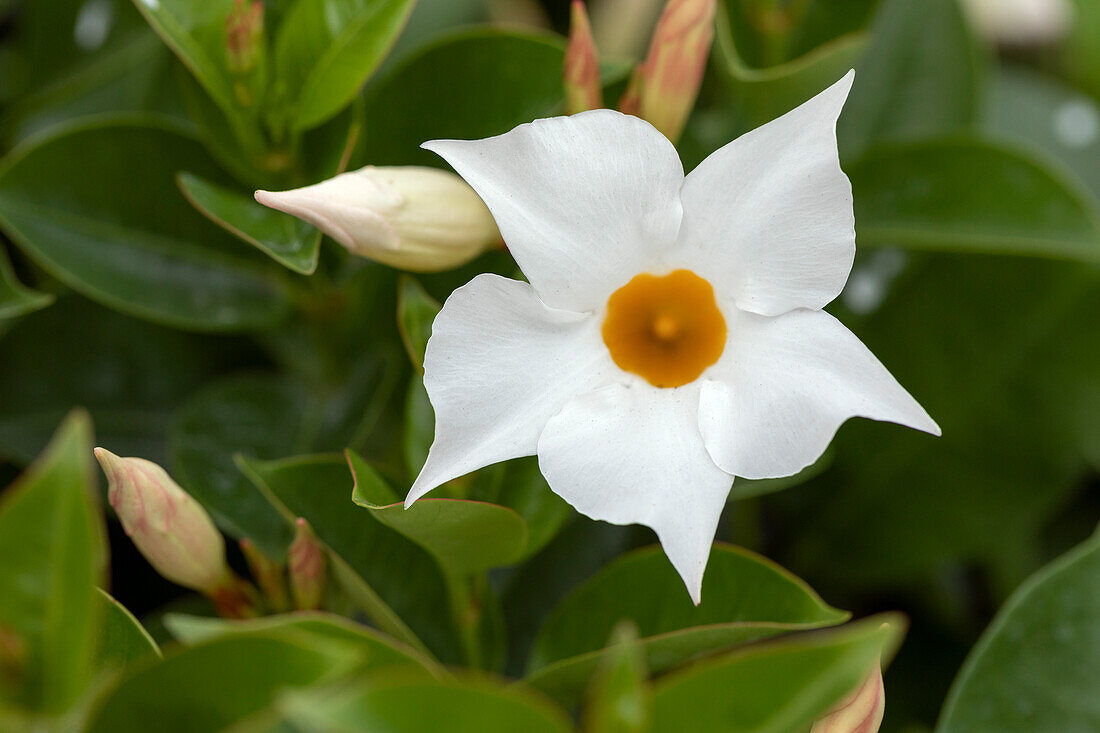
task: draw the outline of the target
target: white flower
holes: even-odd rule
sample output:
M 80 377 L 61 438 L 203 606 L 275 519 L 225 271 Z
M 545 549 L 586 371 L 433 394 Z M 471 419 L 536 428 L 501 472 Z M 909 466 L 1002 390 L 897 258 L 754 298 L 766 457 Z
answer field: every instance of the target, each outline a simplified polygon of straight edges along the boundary
M 473 259 L 499 240 L 499 234 L 489 210 L 470 186 L 451 172 L 416 166 L 394 167 L 367 166 L 303 188 L 279 192 L 255 191 L 255 198 L 259 203 L 295 216 L 314 225 L 356 255 L 398 268 L 420 272 L 433 272 L 455 268 Z
M 405 502 L 409 505 L 437 485 L 494 462 L 535 454 L 551 488 L 583 514 L 617 524 L 640 523 L 653 528 L 696 604 L 713 536 L 734 477 L 761 478 L 791 475 L 818 459 L 840 425 L 852 415 L 890 421 L 938 434 L 937 425 L 853 334 L 821 308 L 839 295 L 853 263 L 855 234 L 850 183 L 839 165 L 834 126 L 854 77 L 850 75 L 797 109 L 719 149 L 685 178 L 674 146 L 648 123 L 613 111 L 597 110 L 524 124 L 503 135 L 478 141 L 432 141 L 423 146 L 445 158 L 484 199 L 530 284 L 484 274 L 452 293 L 435 322 L 425 358 L 425 385 L 436 412 L 436 434 L 429 455 Z

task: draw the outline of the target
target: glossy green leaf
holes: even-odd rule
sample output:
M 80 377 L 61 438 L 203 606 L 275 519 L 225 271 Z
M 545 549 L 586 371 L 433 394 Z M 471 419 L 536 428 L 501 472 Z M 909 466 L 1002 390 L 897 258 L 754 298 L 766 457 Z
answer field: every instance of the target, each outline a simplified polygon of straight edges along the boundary
M 619 558 L 573 592 L 553 610 L 537 636 L 529 664 L 528 682 L 560 700 L 574 701 L 607 651 L 603 645 L 617 622 L 629 618 L 637 624 L 649 669 L 661 673 L 698 653 L 730 647 L 793 631 L 841 624 L 849 615 L 826 605 L 804 582 L 767 560 L 744 549 L 718 544 L 713 548 L 703 583 L 702 602 L 698 608 L 691 603 L 681 581 L 658 546 L 637 551 Z
M 888 615 L 866 619 L 835 629 L 796 636 L 749 647 L 703 661 L 660 679 L 654 688 L 654 733 L 682 731 L 686 720 L 691 720 L 691 729 L 700 733 L 724 733 L 733 730 L 743 733 L 801 733 L 859 684 L 880 657 L 891 657 L 905 628 L 903 620 Z
M 242 375 L 221 380 L 196 393 L 182 405 L 170 434 L 173 477 L 209 510 L 220 525 L 236 537 L 250 537 L 270 557 L 281 558 L 290 540 L 290 529 L 276 511 L 239 471 L 232 456 L 239 451 L 260 458 L 275 458 L 294 450 L 301 434 L 307 397 L 299 386 L 274 376 Z
M 446 578 L 431 555 L 397 532 L 374 520 L 369 513 L 357 511 L 350 500 L 353 480 L 343 456 L 333 455 L 293 458 L 269 462 L 242 459 L 241 464 L 255 484 L 282 513 L 287 526 L 297 517 L 305 517 L 332 554 L 335 574 L 344 580 L 375 624 L 385 632 L 418 649 L 428 648 L 443 661 L 452 661 L 460 657 Z
M 209 177 L 221 176 L 199 144 L 165 122 L 116 119 L 80 123 L 59 130 L 9 156 L 0 170 L 0 225 L 39 265 L 78 291 L 113 308 L 178 327 L 210 331 L 255 328 L 276 323 L 288 310 L 281 284 L 272 273 L 247 256 L 243 245 L 219 230 L 191 208 L 174 187 L 173 176 L 183 167 Z
M 158 659 L 162 656 L 159 647 L 139 621 L 120 603 L 103 590 L 97 589 L 96 602 L 101 608 L 102 625 L 97 642 L 96 667 L 100 669 L 109 668 L 120 668 L 149 659 Z
M 54 306 L 21 319 L 4 335 L 0 363 L 0 453 L 18 463 L 27 464 L 47 443 L 54 429 L 75 403 L 91 412 L 101 445 L 120 455 L 141 456 L 167 466 L 167 433 L 176 411 L 190 393 L 213 377 L 220 370 L 230 368 L 251 354 L 238 343 L 211 336 L 189 334 L 161 327 L 111 311 L 72 293 L 60 298 Z
M 407 19 L 415 0 L 299 0 L 283 15 L 275 42 L 274 71 L 280 85 L 285 85 L 288 107 L 287 114 L 294 130 L 303 130 L 324 122 L 349 103 L 392 46 Z
M 957 678 L 946 703 L 936 733 L 1084 733 L 1100 728 L 1100 669 L 1095 661 L 1100 657 L 1100 533 L 1031 577 L 1011 596 L 972 651 Z
M 428 45 L 394 69 L 390 75 L 372 84 L 366 92 L 367 122 L 363 160 L 378 165 L 441 165 L 439 157 L 419 147 L 423 141 L 439 138 L 475 139 L 503 133 L 518 124 L 557 113 L 562 101 L 561 72 L 564 46 L 559 38 L 508 31 L 478 29 L 456 33 Z
M 234 0 L 208 0 L 198 3 L 187 0 L 132 0 L 150 25 L 186 66 L 207 92 L 224 111 L 236 110 L 238 104 L 228 67 L 226 29 L 226 20 L 234 6 Z
M 432 733 L 443 730 L 453 733 L 481 733 L 485 731 L 512 730 L 528 733 L 566 733 L 574 730 L 564 711 L 527 692 L 483 679 L 460 679 L 448 681 L 432 681 L 406 675 L 387 678 L 369 678 L 361 683 L 326 692 L 299 694 L 285 697 L 280 708 L 291 721 L 306 730 L 327 733 L 398 731 L 410 733 Z
M 874 10 L 875 0 L 847 0 L 841 3 L 830 0 L 808 0 L 783 7 L 770 6 L 766 3 L 731 0 L 719 0 L 718 35 L 729 52 L 735 52 L 737 61 L 747 69 L 765 69 L 786 63 L 804 56 L 824 45 L 862 30 Z
M 623 622 L 616 627 L 607 645 L 607 651 L 589 686 L 583 712 L 583 729 L 592 733 L 646 733 L 652 724 L 652 692 L 648 682 L 644 656 L 639 644 L 636 627 L 630 622 Z
M 429 552 L 447 573 L 459 577 L 514 563 L 522 556 L 527 542 L 527 528 L 523 518 L 510 509 L 491 503 L 464 500 L 423 498 L 407 509 L 400 502 L 391 504 L 392 496 L 380 495 L 376 488 L 383 480 L 367 463 L 350 451 L 348 458 L 355 481 L 352 497 L 354 503 L 369 510 L 375 520 L 393 529 Z
M 886 0 L 879 5 L 866 55 L 858 63 L 855 82 L 837 130 L 843 159 L 853 159 L 875 142 L 923 138 L 959 130 L 975 121 L 979 103 L 984 60 L 963 16 L 958 0 L 927 0 L 918 4 L 907 0 Z
M 29 708 L 49 713 L 61 713 L 79 697 L 90 680 L 100 620 L 95 585 L 103 582 L 106 563 L 104 529 L 93 496 L 95 481 L 91 463 L 92 427 L 87 415 L 77 410 L 66 419 L 43 454 L 18 481 L 4 492 L 0 508 L 0 632 L 15 638 L 24 651 L 15 676 L 0 676 L 0 697 L 12 698 Z
M 272 636 L 288 633 L 292 636 L 315 635 L 323 639 L 335 640 L 353 646 L 359 654 L 361 669 L 410 665 L 428 670 L 434 675 L 442 676 L 446 673 L 431 660 L 413 649 L 372 629 L 335 614 L 320 612 L 297 612 L 258 619 L 235 621 L 211 617 L 171 614 L 165 617 L 165 624 L 176 639 L 188 645 L 194 645 L 213 639 L 229 637 Z
M 321 232 L 311 225 L 293 216 L 260 205 L 252 197 L 213 183 L 191 173 L 182 173 L 177 176 L 178 185 L 191 204 L 213 222 L 240 239 L 257 248 L 284 266 L 301 274 L 312 274 L 316 268 L 320 249 Z
M 354 647 L 308 635 L 282 634 L 276 637 L 255 636 L 222 638 L 185 649 L 129 677 L 116 687 L 93 714 L 87 729 L 90 733 L 154 730 L 170 733 L 204 733 L 223 729 L 262 714 L 282 691 L 330 681 L 353 669 L 358 659 Z
M 527 525 L 528 537 L 523 556 L 528 557 L 541 550 L 558 532 L 566 521 L 576 513 L 571 506 L 552 491 L 540 471 L 537 458 L 533 456 L 508 461 L 488 467 L 477 472 L 469 485 L 466 498 L 506 506 L 522 516 Z
M 440 303 L 430 296 L 412 276 L 403 275 L 399 282 L 397 310 L 399 330 L 410 360 L 418 371 L 423 372 L 423 363 L 427 342 L 431 334 L 432 324 L 441 307 Z
M 51 295 L 35 291 L 19 282 L 12 267 L 5 250 L 0 246 L 0 320 L 21 316 L 50 305 L 54 299 Z
M 1100 262 L 1100 227 L 1094 202 L 1072 182 L 1021 151 L 1008 146 L 974 140 L 924 142 L 876 148 L 847 170 L 854 189 L 858 243 L 864 246 L 887 245 L 920 249 L 1022 255 Z

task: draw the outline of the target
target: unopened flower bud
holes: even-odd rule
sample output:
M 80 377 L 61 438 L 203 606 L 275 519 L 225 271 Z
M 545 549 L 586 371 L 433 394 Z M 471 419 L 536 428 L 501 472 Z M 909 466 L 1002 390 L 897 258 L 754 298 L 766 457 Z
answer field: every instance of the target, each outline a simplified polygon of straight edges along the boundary
M 563 72 L 566 112 L 572 114 L 592 109 L 597 109 L 603 106 L 599 69 L 598 55 L 589 21 L 583 0 L 573 0 L 571 8 L 569 40 L 565 52 Z
M 263 593 L 272 611 L 279 612 L 287 610 L 289 606 L 286 583 L 284 577 L 285 569 L 283 565 L 275 562 L 262 553 L 252 540 L 246 538 L 239 540 L 239 546 L 252 574 L 254 580 Z
M 857 689 L 846 698 L 825 717 L 815 723 L 810 733 L 877 733 L 883 717 L 885 704 L 884 689 L 880 666 L 876 664 Z
M 1034 46 L 1053 43 L 1065 37 L 1072 26 L 1075 8 L 1069 0 L 964 0 L 963 6 L 976 31 L 991 42 L 1007 46 Z
M 714 18 L 717 0 L 669 0 L 656 26 L 647 57 L 639 69 L 638 115 L 652 124 L 672 141 L 678 139 L 694 105 L 702 79 L 714 32 Z
M 255 0 L 235 0 L 234 6 L 226 19 L 226 44 L 228 68 L 233 74 L 243 74 L 252 71 L 257 65 L 263 50 L 264 36 L 264 8 L 262 3 Z
M 296 520 L 296 534 L 288 552 L 288 565 L 291 584 L 296 607 L 302 610 L 312 610 L 320 607 L 325 583 L 326 571 L 324 552 L 319 541 L 308 522 L 302 517 Z
M 455 268 L 473 259 L 489 247 L 500 242 L 500 235 L 490 212 L 477 194 L 457 174 L 426 167 L 367 167 L 303 188 L 280 192 L 257 191 L 254 196 L 261 204 L 293 215 L 315 225 L 354 254 L 398 268 L 418 272 L 436 272 Z
M 109 481 L 108 498 L 127 534 L 150 563 L 162 576 L 175 583 L 209 595 L 230 582 L 233 576 L 226 562 L 224 539 L 202 506 L 173 481 L 160 466 L 142 458 L 121 458 L 102 448 L 96 448 L 95 453 Z

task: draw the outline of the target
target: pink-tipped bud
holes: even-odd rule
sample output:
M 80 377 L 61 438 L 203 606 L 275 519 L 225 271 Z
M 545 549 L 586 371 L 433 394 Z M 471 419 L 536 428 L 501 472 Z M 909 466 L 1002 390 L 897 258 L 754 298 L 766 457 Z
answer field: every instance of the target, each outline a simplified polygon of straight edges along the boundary
M 566 111 L 568 115 L 592 109 L 597 109 L 603 107 L 599 68 L 598 53 L 583 0 L 573 0 L 571 8 L 569 40 L 565 52 L 563 71 Z
M 716 0 L 669 0 L 656 26 L 647 57 L 640 69 L 640 88 L 637 114 L 652 124 L 672 141 L 678 140 L 696 100 L 713 37 Z
M 814 724 L 811 733 L 877 733 L 883 717 L 885 704 L 884 689 L 880 666 L 876 664 L 857 689 L 844 700 L 825 717 Z
M 320 607 L 326 578 L 326 566 L 323 548 L 308 522 L 302 517 L 296 520 L 296 535 L 288 551 L 288 565 L 291 585 L 296 607 L 302 610 L 312 610 Z
M 127 534 L 154 568 L 168 580 L 211 596 L 235 579 L 226 562 L 224 539 L 203 507 L 173 481 L 160 466 L 142 458 L 121 458 L 102 448 L 96 448 L 94 452 L 107 477 L 109 485 L 108 498 Z
M 255 0 L 235 0 L 234 6 L 226 19 L 226 44 L 228 68 L 233 74 L 245 74 L 255 69 L 259 62 L 263 51 L 264 37 L 264 4 Z
M 285 569 L 283 565 L 275 562 L 262 553 L 252 540 L 245 538 L 239 541 L 239 546 L 245 558 L 255 582 L 263 593 L 271 610 L 281 612 L 289 609 L 288 594 L 284 574 Z
M 619 101 L 619 110 L 624 114 L 640 116 L 642 86 L 644 78 L 642 65 L 635 66 L 635 68 Z

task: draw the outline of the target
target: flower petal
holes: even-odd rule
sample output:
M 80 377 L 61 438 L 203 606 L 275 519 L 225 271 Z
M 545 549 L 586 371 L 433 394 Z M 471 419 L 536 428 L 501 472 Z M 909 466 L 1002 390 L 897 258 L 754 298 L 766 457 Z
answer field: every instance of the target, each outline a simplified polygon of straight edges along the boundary
M 819 309 L 839 295 L 852 266 L 855 244 L 853 202 L 850 182 L 840 167 L 834 129 L 855 73 L 850 71 L 843 79 L 789 113 L 742 136 L 713 153 L 685 178 L 681 194 L 684 212 L 677 253 L 690 268 L 706 275 L 719 291 L 724 291 L 741 309 L 765 315 L 777 315 L 799 307 Z
M 609 110 L 595 110 L 571 116 L 535 120 L 500 136 L 475 141 L 435 140 L 422 146 L 442 156 L 475 189 L 493 213 L 505 243 L 546 305 L 576 311 L 589 311 L 603 306 L 610 294 L 636 274 L 647 270 L 657 255 L 673 246 L 682 216 L 678 193 L 683 179 L 682 167 L 673 145 L 647 122 Z
M 754 479 L 793 475 L 819 458 L 842 423 L 855 416 L 897 423 L 939 436 L 939 427 L 854 334 L 827 312 L 798 309 L 773 319 L 742 312 L 733 314 L 729 327 L 731 337 L 721 360 L 712 369 L 701 388 L 699 421 L 706 448 L 718 466 L 736 476 Z
M 436 415 L 435 437 L 426 462 L 407 497 L 406 506 L 442 483 L 495 462 L 535 454 L 539 437 L 547 421 L 572 397 L 606 383 L 613 365 L 599 334 L 600 323 L 592 316 L 550 309 L 541 302 L 529 284 L 483 273 L 452 293 L 433 324 L 425 358 L 425 385 Z
M 642 523 L 655 530 L 667 556 L 684 581 L 694 603 L 699 604 L 702 579 L 716 527 L 734 479 L 714 465 L 705 449 L 697 428 L 698 389 L 692 386 L 666 390 L 639 383 L 628 386 L 613 384 L 574 398 L 548 422 L 538 444 L 539 465 L 551 488 L 584 515 L 616 524 Z

